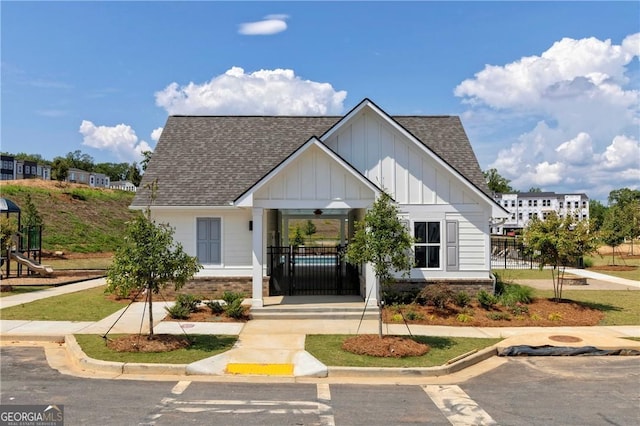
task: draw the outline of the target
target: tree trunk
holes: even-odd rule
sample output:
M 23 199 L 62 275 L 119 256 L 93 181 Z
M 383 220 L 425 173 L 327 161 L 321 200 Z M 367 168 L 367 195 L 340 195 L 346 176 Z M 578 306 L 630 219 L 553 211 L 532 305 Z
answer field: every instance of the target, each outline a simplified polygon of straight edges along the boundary
M 382 332 L 383 314 L 382 309 L 383 311 L 383 303 L 381 297 L 381 284 L 379 279 L 378 278 L 376 279 L 377 283 L 377 302 L 379 310 L 378 327 L 379 334 L 379 338 L 382 339 L 383 335 Z
M 147 289 L 148 293 L 149 317 L 149 338 L 150 340 L 154 338 L 153 325 L 153 321 L 152 300 L 152 293 L 151 286 L 150 283 Z

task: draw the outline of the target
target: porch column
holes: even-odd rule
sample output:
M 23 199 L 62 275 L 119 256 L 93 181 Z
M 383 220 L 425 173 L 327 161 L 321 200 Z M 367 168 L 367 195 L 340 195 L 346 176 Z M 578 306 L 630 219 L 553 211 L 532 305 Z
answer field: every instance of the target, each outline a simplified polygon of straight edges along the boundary
M 376 278 L 374 269 L 372 264 L 366 262 L 365 267 L 365 301 L 368 307 L 377 307 L 378 303 L 378 281 Z
M 252 254 L 252 268 L 252 299 L 251 303 L 252 307 L 263 307 L 263 293 L 262 289 L 263 281 L 263 217 L 264 209 L 259 207 L 254 207 L 253 209 Z

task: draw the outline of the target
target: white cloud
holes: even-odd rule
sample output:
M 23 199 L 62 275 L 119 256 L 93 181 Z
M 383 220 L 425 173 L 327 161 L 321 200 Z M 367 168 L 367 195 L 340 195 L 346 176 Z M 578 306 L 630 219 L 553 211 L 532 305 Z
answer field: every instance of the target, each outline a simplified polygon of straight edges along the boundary
M 169 114 L 198 115 L 234 114 L 241 115 L 257 114 L 264 115 L 319 115 L 340 114 L 343 110 L 343 102 L 347 95 L 347 91 L 335 91 L 331 84 L 311 81 L 302 79 L 289 69 L 260 70 L 247 74 L 241 67 L 232 67 L 223 74 L 213 77 L 210 81 L 199 84 L 191 82 L 183 87 L 174 82 L 155 94 L 157 105 L 165 109 Z
M 243 35 L 273 35 L 285 31 L 287 28 L 286 20 L 289 16 L 281 14 L 275 15 L 267 15 L 262 21 L 244 23 L 240 24 L 238 32 Z
M 609 169 L 624 170 L 628 168 L 640 168 L 640 143 L 637 141 L 625 136 L 616 136 L 610 145 L 606 149 L 602 156 L 603 163 L 605 168 Z
M 142 159 L 142 151 L 152 150 L 148 143 L 143 140 L 139 140 L 135 132 L 129 125 L 121 124 L 114 126 L 96 126 L 92 121 L 83 120 L 78 131 L 83 135 L 83 145 L 102 150 L 108 150 L 115 154 L 120 161 L 127 162 L 135 161 L 138 162 Z
M 159 139 L 163 130 L 163 127 L 159 127 L 159 128 L 154 129 L 151 134 L 151 138 L 152 140 L 157 142 Z
M 472 78 L 462 81 L 453 92 L 469 105 L 471 112 L 465 113 L 465 124 L 483 134 L 481 138 L 506 141 L 506 146 L 499 150 L 489 167 L 496 167 L 502 175 L 511 180 L 516 189 L 525 190 L 532 186 L 541 186 L 545 189 L 564 192 L 585 191 L 593 198 L 606 199 L 610 190 L 625 186 L 629 176 L 636 176 L 639 167 L 638 128 L 640 124 L 640 93 L 637 89 L 637 74 L 631 72 L 632 64 L 640 55 L 640 33 L 627 36 L 620 44 L 592 37 L 577 40 L 565 37 L 540 54 L 523 58 L 504 65 L 487 65 Z M 501 130 L 519 126 L 519 137 L 500 134 Z M 486 124 L 502 120 L 501 126 L 488 126 L 479 121 L 481 116 Z

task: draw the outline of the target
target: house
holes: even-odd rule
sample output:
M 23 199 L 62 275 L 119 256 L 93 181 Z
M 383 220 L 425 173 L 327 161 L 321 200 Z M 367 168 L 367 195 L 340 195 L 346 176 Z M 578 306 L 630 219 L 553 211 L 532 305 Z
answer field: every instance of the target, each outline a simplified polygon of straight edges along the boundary
M 137 188 L 132 182 L 128 181 L 114 181 L 110 183 L 110 188 L 113 189 L 126 191 L 135 192 L 137 191 Z
M 69 168 L 66 180 L 67 182 L 83 184 L 88 185 L 91 187 L 110 188 L 110 179 L 107 175 L 100 173 L 89 172 L 81 169 L 75 168 Z
M 28 160 L 17 160 L 13 155 L 1 155 L 1 180 L 32 179 L 38 178 L 45 180 L 51 180 L 51 166 Z
M 170 224 L 175 230 L 174 237 L 189 254 L 197 256 L 203 267 L 191 285 L 244 285 L 254 307 L 263 306 L 263 297 L 272 294 L 357 294 L 376 305 L 376 279 L 371 265 L 345 266 L 340 255 L 341 247 L 289 247 L 287 222 L 292 219 L 321 217 L 339 221 L 343 241 L 347 243 L 354 230 L 354 222 L 361 219 L 383 189 L 400 205 L 401 217 L 416 238 L 415 248 L 416 264 L 407 281 L 423 284 L 427 282 L 446 282 L 474 289 L 492 286 L 490 267 L 490 229 L 492 221 L 507 217 L 507 212 L 493 200 L 459 118 L 454 116 L 390 116 L 370 100 L 365 99 L 344 116 L 169 116 L 131 207 L 139 210 L 149 206 L 155 221 Z M 158 184 L 152 204 L 148 184 L 155 180 Z
M 526 227 L 529 221 L 535 217 L 544 220 L 550 212 L 554 212 L 561 217 L 565 217 L 569 215 L 573 216 L 575 220 L 585 220 L 589 218 L 589 199 L 586 194 L 582 193 L 564 194 L 557 194 L 554 192 L 524 192 L 522 193 L 498 193 L 494 194 L 494 198 L 498 204 L 502 205 L 509 213 L 509 217 L 501 224 L 492 227 L 492 234 L 503 235 L 510 235 L 520 231 Z

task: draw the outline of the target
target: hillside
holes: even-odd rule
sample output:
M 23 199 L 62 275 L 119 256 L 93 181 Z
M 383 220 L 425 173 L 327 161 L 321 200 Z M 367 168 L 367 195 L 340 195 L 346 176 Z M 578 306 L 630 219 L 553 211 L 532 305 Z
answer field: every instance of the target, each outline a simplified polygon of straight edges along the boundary
M 90 253 L 113 252 L 122 240 L 126 222 L 137 213 L 128 209 L 135 193 L 99 188 L 93 188 L 83 185 L 66 183 L 62 187 L 58 182 L 37 180 L 0 181 L 0 196 L 16 203 L 24 212 L 27 194 L 30 194 L 33 203 L 44 220 L 43 241 L 43 251 L 63 251 L 67 253 Z

